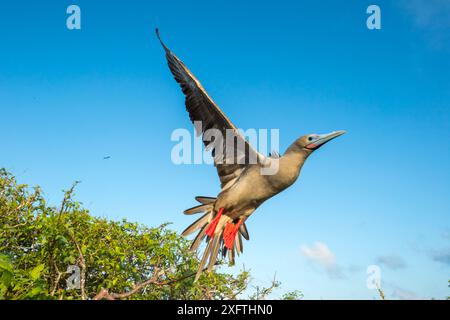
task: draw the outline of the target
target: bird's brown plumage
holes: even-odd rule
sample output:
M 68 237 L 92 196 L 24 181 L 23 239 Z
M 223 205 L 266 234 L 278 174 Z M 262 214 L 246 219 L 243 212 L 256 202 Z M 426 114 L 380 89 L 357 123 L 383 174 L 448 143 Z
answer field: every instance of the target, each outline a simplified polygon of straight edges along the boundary
M 201 128 L 196 126 L 197 135 L 202 135 L 206 148 L 212 149 L 215 164 L 220 180 L 222 189 L 217 198 L 205 197 L 196 197 L 200 205 L 186 210 L 185 214 L 203 213 L 203 215 L 188 227 L 182 234 L 187 235 L 199 230 L 191 246 L 192 250 L 196 251 L 200 245 L 202 240 L 206 238 L 207 245 L 199 264 L 196 281 L 206 265 L 210 271 L 215 264 L 220 251 L 224 257 L 228 254 L 229 262 L 234 264 L 235 252 L 239 254 L 243 252 L 242 236 L 248 240 L 249 236 L 245 221 L 263 202 L 284 190 L 295 182 L 299 175 L 304 162 L 312 152 L 328 141 L 344 133 L 336 132 L 326 135 L 307 135 L 296 140 L 287 150 L 283 156 L 265 157 L 254 149 L 213 101 L 201 84 L 178 57 L 162 42 L 157 29 L 157 36 L 165 51 L 169 68 L 175 79 L 180 85 L 186 97 L 185 104 L 191 120 L 195 124 L 201 123 Z M 221 134 L 223 139 L 210 140 L 205 136 L 210 129 L 218 130 Z M 262 174 L 263 170 L 269 168 L 276 163 L 276 170 L 270 174 Z

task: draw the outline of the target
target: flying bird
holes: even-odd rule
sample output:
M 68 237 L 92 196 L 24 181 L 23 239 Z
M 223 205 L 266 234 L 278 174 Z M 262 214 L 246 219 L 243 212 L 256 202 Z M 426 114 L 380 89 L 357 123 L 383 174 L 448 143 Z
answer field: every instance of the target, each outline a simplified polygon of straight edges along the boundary
M 198 231 L 191 245 L 191 251 L 196 252 L 205 237 L 207 243 L 197 271 L 196 282 L 204 269 L 211 271 L 215 264 L 219 254 L 224 258 L 228 256 L 230 264 L 234 264 L 235 258 L 235 251 L 239 256 L 243 251 L 243 242 L 242 237 L 249 241 L 249 234 L 245 222 L 263 202 L 283 191 L 294 183 L 299 176 L 302 167 L 307 158 L 316 150 L 333 139 L 345 133 L 345 131 L 337 131 L 326 134 L 308 134 L 301 137 L 292 143 L 283 155 L 275 153 L 267 157 L 255 150 L 211 98 L 193 74 L 184 64 L 161 40 L 158 29 L 156 29 L 156 34 L 165 52 L 169 68 L 175 79 L 179 84 L 185 96 L 185 104 L 191 120 L 194 124 L 198 135 L 202 135 L 206 150 L 211 150 L 221 185 L 221 192 L 215 197 L 209 197 L 199 196 L 195 198 L 200 204 L 183 212 L 188 215 L 203 213 L 203 215 L 183 231 L 182 235 L 187 236 Z M 222 139 L 211 139 L 210 131 L 221 134 Z M 277 168 L 271 172 L 270 168 Z

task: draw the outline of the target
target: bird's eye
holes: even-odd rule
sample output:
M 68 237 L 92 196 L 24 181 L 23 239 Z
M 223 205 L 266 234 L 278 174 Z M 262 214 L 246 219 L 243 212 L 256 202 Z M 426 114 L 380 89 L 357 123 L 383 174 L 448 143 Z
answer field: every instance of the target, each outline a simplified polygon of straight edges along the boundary
M 311 135 L 309 138 L 308 136 L 308 141 L 312 141 L 313 139 L 313 137 Z

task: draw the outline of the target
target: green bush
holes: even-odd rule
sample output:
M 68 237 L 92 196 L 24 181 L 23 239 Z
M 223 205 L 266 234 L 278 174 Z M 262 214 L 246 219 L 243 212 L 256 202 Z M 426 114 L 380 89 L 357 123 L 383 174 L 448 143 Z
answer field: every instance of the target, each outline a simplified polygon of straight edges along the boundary
M 73 200 L 74 187 L 65 192 L 63 201 L 59 207 L 48 206 L 39 188 L 31 189 L 25 185 L 18 184 L 13 176 L 0 168 L 0 299 L 234 299 L 247 289 L 250 278 L 249 272 L 244 270 L 235 276 L 218 272 L 204 273 L 197 283 L 193 283 L 193 276 L 198 266 L 198 260 L 195 254 L 189 252 L 189 242 L 167 228 L 167 224 L 152 228 L 124 220 L 119 222 L 94 217 L 77 202 Z M 79 285 L 74 290 L 67 286 L 74 277 L 70 270 L 72 265 L 78 272 Z

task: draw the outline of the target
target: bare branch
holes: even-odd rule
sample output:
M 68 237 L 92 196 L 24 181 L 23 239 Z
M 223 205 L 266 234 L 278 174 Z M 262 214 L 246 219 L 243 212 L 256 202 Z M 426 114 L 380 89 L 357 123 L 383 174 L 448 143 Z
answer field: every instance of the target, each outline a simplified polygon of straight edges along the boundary
M 62 274 L 57 266 L 56 262 L 53 261 L 54 268 L 57 274 L 56 273 L 56 278 L 52 286 L 52 289 L 50 293 L 51 296 L 54 296 L 61 278 Z
M 169 280 L 163 281 L 159 281 L 158 278 L 165 273 L 164 271 L 159 269 L 159 268 L 155 267 L 154 275 L 149 279 L 141 283 L 137 284 L 134 288 L 129 291 L 122 293 L 111 293 L 106 289 L 102 289 L 92 300 L 100 300 L 105 299 L 109 300 L 124 299 L 129 297 L 137 293 L 149 285 L 164 286 L 170 285 L 187 279 L 196 275 L 196 272 L 176 279 Z M 202 271 L 204 271 L 208 268 L 206 268 Z

